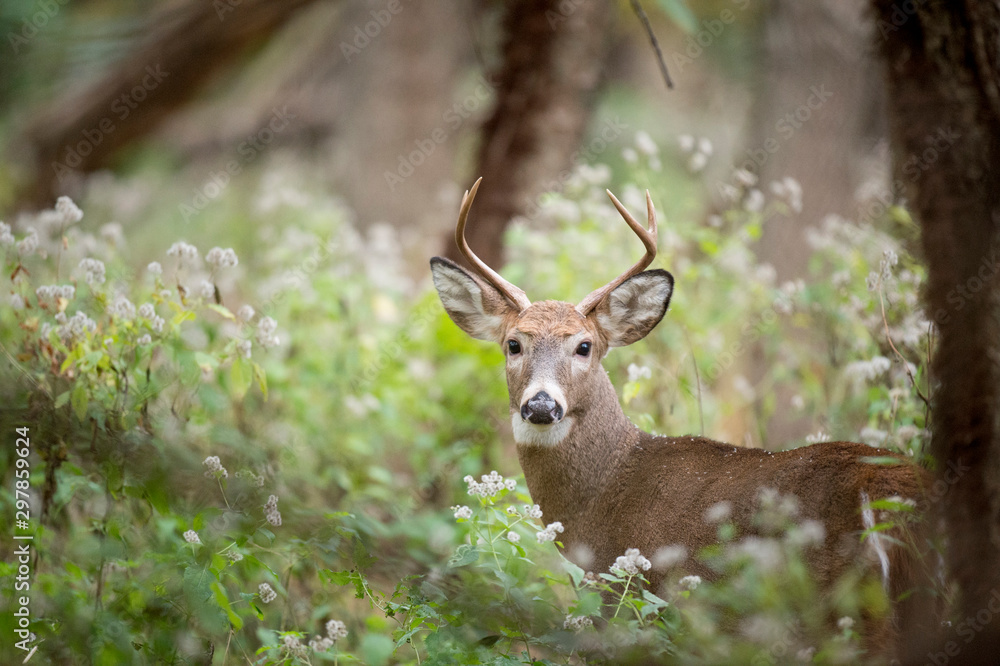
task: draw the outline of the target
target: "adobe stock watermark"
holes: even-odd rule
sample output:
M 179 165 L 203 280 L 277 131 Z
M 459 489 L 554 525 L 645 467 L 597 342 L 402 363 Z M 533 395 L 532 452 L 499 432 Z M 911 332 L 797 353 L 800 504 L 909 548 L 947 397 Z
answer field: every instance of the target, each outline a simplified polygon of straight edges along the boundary
M 82 164 L 83 158 L 89 156 L 100 143 L 117 129 L 114 118 L 124 122 L 140 104 L 171 74 L 161 68 L 160 64 L 146 66 L 144 75 L 137 85 L 126 91 L 112 101 L 109 108 L 110 115 L 104 117 L 94 126 L 81 131 L 81 139 L 74 144 L 66 145 L 63 160 L 51 164 L 55 176 L 60 183 L 68 176 L 72 174 L 74 169 Z
M 442 114 L 442 123 L 423 137 L 413 140 L 415 148 L 407 153 L 398 155 L 396 169 L 392 171 L 385 170 L 383 176 L 391 193 L 409 177 L 436 151 L 437 147 L 446 143 L 457 130 L 492 97 L 494 82 L 486 75 L 480 77 L 474 90 L 462 100 L 455 103 Z
M 352 58 L 359 55 L 375 40 L 380 36 L 382 32 L 392 21 L 394 17 L 403 11 L 403 6 L 401 0 L 388 0 L 383 8 L 369 11 L 372 20 L 366 22 L 362 25 L 355 25 L 350 41 L 341 41 L 339 46 L 346 62 L 350 63 Z
M 38 10 L 22 19 L 21 27 L 18 32 L 8 32 L 7 37 L 9 43 L 14 54 L 19 56 L 22 46 L 26 46 L 59 12 L 62 6 L 68 4 L 68 0 L 39 0 L 35 3 Z
M 888 39 L 888 35 L 892 32 L 898 31 L 907 21 L 915 15 L 918 9 L 927 0 L 903 0 L 905 1 L 893 4 L 888 21 L 881 18 L 876 22 L 876 26 L 884 42 Z
M 189 203 L 180 203 L 178 209 L 184 221 L 188 222 L 221 195 L 233 177 L 241 173 L 246 165 L 254 161 L 278 135 L 285 130 L 297 115 L 288 111 L 287 105 L 280 110 L 273 108 L 269 121 L 257 132 L 249 136 L 237 147 L 238 159 L 231 159 L 221 168 L 212 172 L 206 182 L 194 189 L 193 196 Z
M 705 50 L 711 47 L 726 29 L 730 25 L 736 21 L 736 14 L 732 9 L 726 8 L 721 10 L 716 18 L 703 20 L 697 33 L 687 35 L 685 48 L 683 54 L 675 50 L 671 55 L 673 62 L 672 69 L 681 72 L 704 54 Z M 745 11 L 750 5 L 750 0 L 730 0 L 738 11 Z
M 775 122 L 774 128 L 778 138 L 772 135 L 765 138 L 759 146 L 744 150 L 747 157 L 733 172 L 733 179 L 739 171 L 759 173 L 759 169 L 791 139 L 835 94 L 823 84 L 810 86 L 803 103 L 786 113 Z M 732 183 L 717 181 L 717 188 L 720 196 L 727 200 L 730 196 L 727 190 L 733 187 Z
M 950 149 L 963 135 L 954 128 L 949 127 L 939 127 L 932 133 L 927 135 L 924 140 L 927 145 L 923 150 L 916 154 L 911 153 L 901 167 L 903 178 L 897 178 L 891 183 L 889 188 L 858 209 L 855 218 L 860 222 L 878 219 L 900 198 L 904 195 L 907 183 L 914 183 Z
M 1000 591 L 993 589 L 986 605 L 973 616 L 968 616 L 957 624 L 954 629 L 957 638 L 963 639 L 961 643 L 957 640 L 951 640 L 945 643 L 940 651 L 928 652 L 926 666 L 944 666 L 953 662 L 960 663 L 956 658 L 960 655 L 963 647 L 973 642 L 978 634 L 980 633 L 1000 615 Z

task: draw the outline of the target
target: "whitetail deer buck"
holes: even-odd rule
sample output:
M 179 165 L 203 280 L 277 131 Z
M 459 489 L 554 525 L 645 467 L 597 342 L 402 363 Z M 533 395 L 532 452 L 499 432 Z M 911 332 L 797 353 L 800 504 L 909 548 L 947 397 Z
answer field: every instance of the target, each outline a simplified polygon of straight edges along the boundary
M 876 523 L 868 501 L 894 497 L 923 501 L 923 473 L 912 464 L 884 465 L 865 463 L 863 458 L 895 454 L 857 443 L 829 442 L 777 453 L 728 445 L 697 436 L 655 436 L 639 430 L 626 418 L 601 360 L 611 348 L 629 345 L 645 337 L 665 315 L 673 289 L 674 279 L 665 269 L 646 270 L 656 255 L 657 230 L 654 207 L 647 191 L 648 230 L 608 191 L 616 208 L 647 249 L 644 257 L 622 275 L 586 297 L 579 305 L 556 301 L 530 302 L 524 292 L 483 263 L 470 249 L 463 235 L 466 222 L 480 181 L 463 197 L 455 239 L 476 274 L 438 256 L 431 260 L 433 281 L 450 319 L 472 337 L 499 343 L 505 352 L 513 434 L 529 491 L 544 513 L 545 522 L 561 521 L 565 528 L 562 538 L 568 553 L 589 553 L 585 568 L 603 572 L 630 547 L 650 557 L 663 546 L 682 543 L 690 555 L 717 541 L 717 526 L 706 521 L 706 509 L 726 500 L 732 507 L 731 519 L 743 534 L 753 533 L 753 516 L 761 487 L 797 496 L 801 517 L 821 521 L 826 530 L 823 546 L 805 551 L 820 586 L 828 585 L 853 564 L 867 560 L 894 600 L 909 589 L 917 568 L 908 549 L 876 532 L 862 541 L 861 534 Z M 663 572 L 652 569 L 648 575 L 654 590 L 663 581 Z M 690 571 L 710 573 L 691 558 L 683 566 Z

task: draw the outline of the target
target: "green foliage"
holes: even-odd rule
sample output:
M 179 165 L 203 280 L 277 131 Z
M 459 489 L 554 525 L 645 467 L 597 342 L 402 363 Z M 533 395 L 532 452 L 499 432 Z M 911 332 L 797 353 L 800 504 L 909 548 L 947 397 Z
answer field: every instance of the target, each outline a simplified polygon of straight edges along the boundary
M 845 580 L 835 602 L 819 596 L 802 561 L 816 534 L 776 497 L 768 535 L 749 542 L 719 515 L 720 546 L 698 555 L 713 582 L 674 571 L 656 594 L 642 586 L 645 554 L 622 555 L 637 568 L 587 573 L 563 559 L 555 543 L 562 526 L 546 525 L 516 482 L 481 473 L 493 468 L 516 475 L 516 459 L 504 433 L 508 416 L 500 353 L 467 337 L 446 318 L 426 279 L 414 284 L 402 271 L 398 241 L 386 228 L 360 236 L 337 200 L 266 179 L 251 206 L 228 190 L 205 226 L 239 239 L 240 262 L 220 249 L 204 254 L 179 243 L 148 257 L 163 264 L 144 269 L 119 228 L 109 224 L 93 235 L 72 202 L 0 230 L 6 288 L 0 308 L 0 341 L 7 356 L 2 372 L 0 437 L 14 439 L 16 426 L 30 429 L 31 611 L 36 659 L 53 663 L 642 663 L 646 661 L 772 663 L 798 656 L 822 663 L 851 663 L 863 657 L 855 627 L 887 608 L 881 589 L 862 579 Z M 797 413 L 816 433 L 869 441 L 918 456 L 927 437 L 929 326 L 916 305 L 923 274 L 899 240 L 868 225 L 832 219 L 813 234 L 812 280 L 781 285 L 750 249 L 767 215 L 796 205 L 788 185 L 769 200 L 746 178 L 728 191 L 730 209 L 705 221 L 661 218 L 659 265 L 674 273 L 677 289 L 668 316 L 648 339 L 605 360 L 631 418 L 646 429 L 742 440 L 745 429 L 731 424 L 750 415 L 750 439 L 758 443 L 766 420 L 779 410 Z M 638 248 L 602 193 L 612 174 L 601 165 L 579 167 L 563 192 L 545 200 L 538 221 L 511 229 L 508 275 L 534 298 L 577 299 L 634 261 Z M 4 522 L 15 515 L 16 453 L 5 445 L 0 460 Z M 657 180 L 657 149 L 643 139 L 632 152 L 629 179 Z M 4 600 L 13 609 L 16 568 L 9 556 L 0 567 Z M 630 210 L 643 210 L 640 189 L 626 181 L 617 190 Z M 752 355 L 770 370 L 758 381 L 744 378 Z M 14 636 L 15 618 L 4 612 L 0 632 Z M 906 509 L 875 497 L 880 513 Z M 23 655 L 4 641 L 4 662 Z M 653 191 L 654 201 L 668 199 L 679 192 Z M 799 330 L 822 336 L 818 346 Z

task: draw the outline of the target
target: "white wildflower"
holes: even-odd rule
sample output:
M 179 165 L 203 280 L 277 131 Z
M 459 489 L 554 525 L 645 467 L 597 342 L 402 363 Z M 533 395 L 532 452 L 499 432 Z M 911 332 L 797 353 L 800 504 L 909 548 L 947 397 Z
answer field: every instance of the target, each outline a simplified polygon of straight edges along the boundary
M 743 204 L 745 210 L 752 213 L 758 213 L 763 209 L 765 201 L 764 194 L 758 189 L 754 188 L 749 191 Z
M 757 182 L 757 176 L 753 173 L 745 169 L 740 168 L 735 170 L 732 175 L 733 180 L 743 187 L 753 187 Z
M 264 506 L 266 521 L 273 526 L 281 526 L 282 522 L 282 517 L 277 507 L 279 499 L 277 495 L 272 494 Z
M 515 544 L 519 542 L 521 538 L 520 534 L 514 531 L 509 531 L 506 537 L 510 542 Z
M 506 507 L 506 511 L 507 515 L 512 516 L 517 516 L 519 515 L 517 509 L 512 505 L 510 505 Z
M 209 264 L 218 268 L 228 268 L 238 266 L 238 258 L 234 250 L 231 248 L 224 249 L 219 247 L 214 247 L 205 255 L 205 261 Z
M 38 239 L 37 232 L 33 229 L 29 229 L 27 234 L 21 241 L 17 243 L 17 250 L 20 255 L 29 255 L 35 252 L 38 246 Z
M 796 654 L 796 658 L 798 662 L 805 663 L 812 663 L 816 651 L 816 647 L 807 647 L 799 650 Z
M 15 293 L 10 295 L 9 300 L 10 307 L 15 310 L 21 310 L 25 308 L 25 303 L 24 298 L 19 294 Z
M 540 531 L 536 535 L 537 543 L 542 543 L 550 541 L 556 541 L 558 533 L 564 533 L 564 528 L 560 520 L 547 525 L 545 529 Z
M 506 480 L 494 470 L 488 475 L 482 475 L 481 482 L 477 482 L 471 475 L 467 475 L 464 479 L 468 486 L 468 495 L 486 497 L 493 497 L 505 490 L 514 490 L 517 482 L 510 478 Z
M 822 442 L 830 441 L 830 435 L 821 429 L 821 430 L 810 434 L 805 437 L 805 441 L 809 444 L 814 444 Z
M 205 473 L 206 478 L 215 476 L 223 478 L 228 478 L 228 471 L 221 464 L 220 458 L 217 456 L 209 456 L 202 462 L 208 469 Z
M 161 275 L 163 270 L 161 264 L 156 261 L 152 261 L 147 266 L 147 270 L 150 274 L 157 275 Z
M 852 362 L 845 366 L 844 373 L 847 378 L 856 381 L 870 381 L 886 373 L 891 368 L 891 361 L 885 356 L 877 355 L 869 360 Z
M 701 137 L 698 141 L 698 150 L 707 156 L 711 156 L 714 152 L 714 148 L 711 140 L 706 137 Z
M 345 623 L 338 620 L 331 620 L 327 622 L 325 627 L 328 637 L 334 641 L 342 639 L 347 637 L 348 631 Z
M 152 337 L 148 334 L 144 334 L 137 339 L 137 345 L 144 346 L 152 344 Z
M 240 357 L 246 359 L 250 359 L 252 355 L 252 341 L 248 339 L 241 339 L 236 342 L 236 349 Z
M 795 394 L 790 400 L 791 405 L 794 409 L 799 410 L 804 409 L 805 405 L 805 401 L 803 397 L 799 394 Z
M 623 572 L 630 575 L 637 575 L 640 571 L 647 571 L 652 567 L 651 562 L 640 553 L 639 549 L 631 548 L 626 550 L 625 555 L 617 557 L 615 562 L 610 568 L 611 572 Z
M 106 269 L 104 263 L 99 260 L 91 258 L 85 258 L 80 262 L 79 266 L 85 273 L 85 280 L 90 286 L 102 284 L 106 281 Z
M 261 601 L 266 604 L 274 600 L 277 596 L 277 594 L 267 582 L 259 584 L 258 590 Z
M 154 306 L 150 303 L 144 303 L 138 308 L 138 312 L 139 316 L 148 319 L 152 319 L 156 315 Z
M 622 150 L 622 157 L 626 163 L 631 164 L 636 164 L 638 161 L 638 154 L 635 149 L 629 147 Z
M 684 561 L 687 557 L 687 548 L 679 543 L 667 546 L 663 546 L 655 551 L 652 558 L 652 563 L 653 567 L 660 571 L 668 569 Z
M 231 550 L 227 552 L 227 557 L 231 563 L 239 562 L 244 559 L 243 554 L 237 550 Z
M 702 582 L 701 576 L 693 575 L 688 575 L 683 577 L 679 580 L 679 584 L 681 587 L 691 591 L 695 590 Z
M 874 272 L 870 272 L 866 280 L 866 284 L 868 291 L 876 291 L 880 283 L 880 277 L 878 273 Z
M 816 546 L 821 546 L 824 542 L 826 536 L 825 527 L 821 522 L 810 519 L 806 519 L 800 524 L 790 529 L 787 535 L 787 541 L 791 544 L 799 547 Z
M 889 433 L 883 430 L 871 427 L 864 427 L 859 434 L 861 440 L 868 445 L 876 447 L 881 446 L 885 443 L 889 436 Z
M 237 311 L 237 317 L 241 320 L 245 322 L 250 322 L 254 316 L 255 312 L 253 307 L 247 304 L 243 304 Z
M 470 507 L 463 505 L 458 505 L 451 507 L 454 513 L 454 517 L 457 519 L 463 519 L 468 520 L 472 518 L 473 513 Z
M 783 563 L 783 557 L 780 545 L 773 539 L 754 537 L 749 537 L 735 545 L 733 551 L 738 555 L 748 557 L 753 560 L 757 567 L 764 571 L 772 571 L 778 568 Z
M 65 224 L 73 224 L 80 221 L 83 217 L 83 211 L 67 196 L 60 196 L 57 200 L 55 209 L 62 217 Z
M 150 325 L 154 332 L 158 333 L 162 333 L 163 328 L 165 324 L 165 320 L 161 317 L 155 314 L 150 320 Z
M 587 616 L 583 616 L 567 615 L 564 621 L 563 628 L 575 632 L 579 632 L 593 625 L 593 622 L 591 618 Z
M 179 241 L 174 243 L 173 243 L 167 252 L 167 256 L 177 257 L 180 260 L 195 260 L 198 256 L 198 251 L 196 247 L 183 241 Z
M 136 311 L 136 306 L 123 295 L 119 295 L 108 307 L 108 313 L 117 318 L 127 320 L 135 319 Z
M 192 530 L 187 530 L 189 531 L 184 532 L 183 537 L 186 542 L 194 544 L 201 544 L 200 538 L 196 531 Z
M 695 152 L 690 157 L 687 163 L 688 170 L 693 173 L 697 173 L 703 170 L 707 164 L 708 157 L 705 153 L 699 152 Z
M 635 139 L 636 147 L 640 153 L 650 157 L 658 154 L 658 147 L 649 135 L 649 134 L 644 131 L 638 131 L 635 135 Z
M 653 376 L 650 368 L 646 366 L 639 366 L 632 362 L 628 367 L 628 382 L 636 382 L 643 378 L 649 379 Z
M 327 637 L 323 637 L 315 636 L 309 640 L 309 648 L 316 652 L 323 652 L 328 650 L 333 646 L 334 642 L 333 640 Z
M 277 325 L 276 321 L 270 317 L 264 317 L 258 321 L 257 330 L 257 341 L 265 350 L 278 345 L 280 342 L 279 338 L 274 335 Z
M 721 501 L 709 507 L 705 512 L 705 521 L 709 523 L 717 523 L 725 521 L 729 519 L 732 513 L 732 506 L 730 502 L 726 501 Z
M 524 509 L 525 515 L 530 518 L 536 519 L 540 519 L 543 515 L 539 505 L 538 504 L 530 505 L 525 504 Z
M 206 300 L 213 299 L 215 294 L 215 285 L 207 280 L 203 280 L 199 286 L 199 295 Z
M 694 149 L 695 145 L 695 141 L 694 137 L 690 135 L 685 134 L 678 136 L 678 145 L 682 151 L 686 153 L 690 152 Z
M 854 621 L 852 617 L 848 616 L 844 616 L 839 619 L 837 623 L 838 628 L 845 631 L 851 629 L 854 625 Z

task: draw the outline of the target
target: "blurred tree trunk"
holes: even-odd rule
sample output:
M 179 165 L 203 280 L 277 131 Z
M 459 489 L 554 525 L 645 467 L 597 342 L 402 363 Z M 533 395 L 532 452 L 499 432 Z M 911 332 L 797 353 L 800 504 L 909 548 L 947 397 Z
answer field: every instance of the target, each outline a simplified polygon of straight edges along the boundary
M 736 165 L 758 175 L 758 187 L 770 196 L 769 183 L 791 176 L 802 186 L 802 211 L 768 215 L 756 251 L 761 260 L 774 266 L 779 282 L 804 277 L 811 252 L 804 231 L 831 213 L 853 218 L 857 208 L 855 194 L 876 142 L 884 136 L 883 101 L 871 48 L 872 27 L 866 16 L 866 0 L 773 0 L 765 12 L 761 28 L 760 79 L 756 86 L 746 147 L 736 158 Z M 806 435 L 814 423 L 789 406 L 793 390 L 780 386 L 767 392 L 775 397 L 774 413 L 765 422 L 743 428 L 744 432 L 755 430 L 773 447 Z M 759 386 L 771 371 L 758 347 L 744 359 L 744 370 L 753 386 Z M 783 335 L 805 337 L 812 333 L 786 329 Z M 787 359 L 790 364 L 805 363 L 810 359 Z M 758 397 L 757 414 L 764 408 Z M 822 358 L 822 350 L 817 349 L 815 357 Z
M 116 152 L 129 143 L 148 134 L 167 116 L 195 96 L 219 69 L 282 26 L 296 11 L 316 0 L 285 0 L 279 3 L 268 0 L 220 0 L 216 2 L 190 0 L 179 5 L 175 3 L 149 22 L 153 32 L 130 53 L 124 54 L 119 64 L 100 79 L 73 96 L 56 98 L 48 108 L 41 109 L 25 134 L 35 153 L 35 177 L 24 196 L 27 204 L 48 205 L 61 190 L 66 177 L 75 172 L 87 172 L 106 166 Z
M 937 465 L 933 497 L 942 497 L 935 505 L 946 539 L 948 571 L 959 586 L 958 614 L 964 624 L 933 638 L 916 634 L 906 663 L 923 663 L 936 653 L 935 662 L 954 656 L 953 647 L 961 649 L 956 664 L 995 664 L 1000 653 L 1000 624 L 996 611 L 1000 599 L 1000 328 L 1000 61 L 1000 4 L 931 0 L 914 6 L 887 0 L 873 0 L 887 67 L 889 115 L 895 161 L 905 168 L 892 188 L 909 195 L 913 212 L 921 223 L 923 245 L 928 265 L 927 313 L 941 331 L 932 371 L 939 384 L 934 397 L 932 452 Z
M 558 0 L 511 0 L 507 4 L 504 26 L 505 39 L 499 71 L 491 77 L 496 89 L 496 102 L 491 116 L 484 124 L 475 175 L 483 178 L 466 235 L 474 252 L 494 268 L 503 264 L 503 233 L 512 218 L 531 210 L 538 195 L 563 183 L 590 118 L 593 102 L 602 80 L 602 69 L 610 39 L 610 23 L 615 4 L 599 0 L 582 0 L 571 3 Z M 445 244 L 445 256 L 464 263 L 450 233 Z

